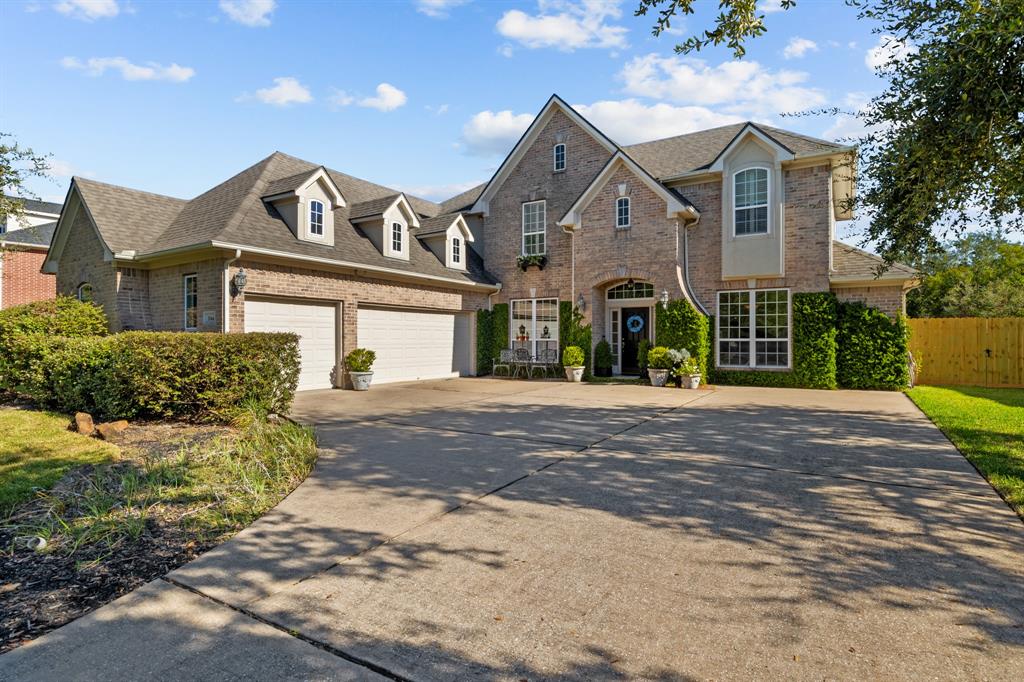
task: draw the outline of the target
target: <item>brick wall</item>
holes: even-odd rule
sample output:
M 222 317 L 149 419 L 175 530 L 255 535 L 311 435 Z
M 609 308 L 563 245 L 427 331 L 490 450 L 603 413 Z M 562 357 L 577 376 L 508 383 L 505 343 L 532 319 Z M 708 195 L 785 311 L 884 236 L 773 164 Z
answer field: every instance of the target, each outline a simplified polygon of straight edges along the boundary
M 116 289 L 117 285 L 116 271 L 113 263 L 104 260 L 105 250 L 99 239 L 84 207 L 80 207 L 72 224 L 58 263 L 58 270 L 56 278 L 57 293 L 74 296 L 80 284 L 86 282 L 92 285 L 94 302 L 102 307 L 107 316 L 109 326 L 113 331 L 121 328 L 118 312 Z
M 0 251 L 0 270 L 2 274 L 0 300 L 1 307 L 6 308 L 39 300 L 53 299 L 56 294 L 56 279 L 54 275 L 41 273 L 40 269 L 47 253 L 39 250 L 19 250 Z
M 197 295 L 198 331 L 220 331 L 223 314 L 223 270 L 225 261 L 221 259 L 212 259 L 150 270 L 148 277 L 150 312 L 152 328 L 158 330 L 184 330 L 184 275 L 197 274 Z M 212 313 L 212 320 L 204 321 L 205 313 Z
M 149 271 L 134 267 L 119 267 L 117 271 L 117 288 L 116 292 L 118 313 L 122 328 L 128 330 L 148 330 L 153 329 L 152 319 L 150 313 Z
M 882 286 L 878 285 L 858 287 L 837 287 L 833 290 L 839 301 L 859 301 L 869 306 L 877 308 L 891 317 L 895 317 L 898 314 L 905 314 L 905 306 L 906 290 L 901 284 L 894 286 Z

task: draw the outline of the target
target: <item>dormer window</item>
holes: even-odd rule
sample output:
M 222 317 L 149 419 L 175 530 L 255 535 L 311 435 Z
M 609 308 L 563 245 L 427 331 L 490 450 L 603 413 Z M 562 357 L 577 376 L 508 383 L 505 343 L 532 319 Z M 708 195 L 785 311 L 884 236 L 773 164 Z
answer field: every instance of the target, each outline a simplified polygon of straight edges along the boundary
M 324 233 L 324 206 L 322 202 L 318 200 L 311 200 L 309 204 L 309 233 L 314 236 L 322 237 Z
M 452 263 L 456 266 L 460 266 L 462 261 L 462 240 L 458 237 L 454 237 L 452 240 Z
M 629 228 L 631 224 L 630 205 L 630 197 L 620 197 L 616 199 L 616 212 L 615 223 L 617 229 Z
M 736 236 L 767 234 L 769 230 L 769 211 L 768 207 L 769 187 L 769 171 L 765 168 L 751 168 L 734 173 L 734 230 Z
M 556 172 L 564 171 L 566 167 L 566 145 L 563 143 L 559 143 L 553 146 L 553 170 Z
M 399 222 L 393 222 L 391 228 L 391 247 L 393 252 L 397 254 L 403 252 L 403 225 Z

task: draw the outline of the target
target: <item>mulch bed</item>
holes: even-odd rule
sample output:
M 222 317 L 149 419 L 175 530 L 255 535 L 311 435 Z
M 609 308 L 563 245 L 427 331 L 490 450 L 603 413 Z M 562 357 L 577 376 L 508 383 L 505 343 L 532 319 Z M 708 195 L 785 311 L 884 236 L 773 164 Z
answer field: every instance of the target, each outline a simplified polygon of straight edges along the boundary
M 22 505 L 9 522 L 0 521 L 0 653 L 7 651 L 81 616 L 186 563 L 224 540 L 227 536 L 205 541 L 197 540 L 194 534 L 181 529 L 179 522 L 184 509 L 165 508 L 147 518 L 145 531 L 135 540 L 125 539 L 112 549 L 101 547 L 85 547 L 70 555 L 63 551 L 38 552 L 28 548 L 24 538 L 16 538 L 7 523 L 25 523 L 45 515 L 47 506 L 43 499 Z M 132 424 L 117 442 L 122 449 L 122 460 L 113 467 L 134 467 L 142 456 L 165 457 L 177 454 L 182 446 L 194 446 L 231 433 L 230 428 L 172 423 Z M 86 485 L 94 467 L 88 466 L 70 472 L 50 491 L 57 496 L 72 495 Z

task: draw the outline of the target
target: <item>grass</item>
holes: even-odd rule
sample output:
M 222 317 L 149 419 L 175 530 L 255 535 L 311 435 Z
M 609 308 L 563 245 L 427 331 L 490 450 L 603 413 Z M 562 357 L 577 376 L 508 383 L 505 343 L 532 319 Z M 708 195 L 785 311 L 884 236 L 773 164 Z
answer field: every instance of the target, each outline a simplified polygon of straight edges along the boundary
M 93 439 L 68 430 L 69 417 L 48 412 L 0 408 L 0 518 L 4 517 L 14 506 L 32 497 L 36 489 L 49 489 L 72 467 L 107 462 L 116 458 L 119 451 L 116 446 Z
M 1024 519 L 1024 389 L 967 387 L 941 387 L 919 386 L 907 391 L 910 397 L 982 474 L 1019 515 Z

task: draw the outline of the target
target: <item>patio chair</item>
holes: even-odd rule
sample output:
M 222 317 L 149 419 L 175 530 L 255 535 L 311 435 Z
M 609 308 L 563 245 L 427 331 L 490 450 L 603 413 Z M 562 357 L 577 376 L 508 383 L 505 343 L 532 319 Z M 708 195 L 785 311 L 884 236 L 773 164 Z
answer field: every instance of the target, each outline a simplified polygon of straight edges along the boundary
M 513 358 L 512 362 L 513 370 L 513 376 L 518 376 L 520 370 L 525 369 L 529 372 L 529 367 L 531 360 L 531 356 L 529 350 L 526 348 L 516 348 L 513 352 Z
M 557 349 L 551 348 L 545 348 L 540 351 L 536 359 L 530 363 L 530 372 L 531 377 L 535 369 L 542 369 L 545 375 L 550 371 L 556 371 L 558 363 L 558 353 Z
M 493 372 L 496 377 L 497 375 L 497 370 L 503 366 L 506 370 L 506 376 L 510 376 L 512 372 L 512 365 L 514 361 L 514 354 L 512 349 L 502 349 L 499 353 L 499 357 L 493 365 Z

